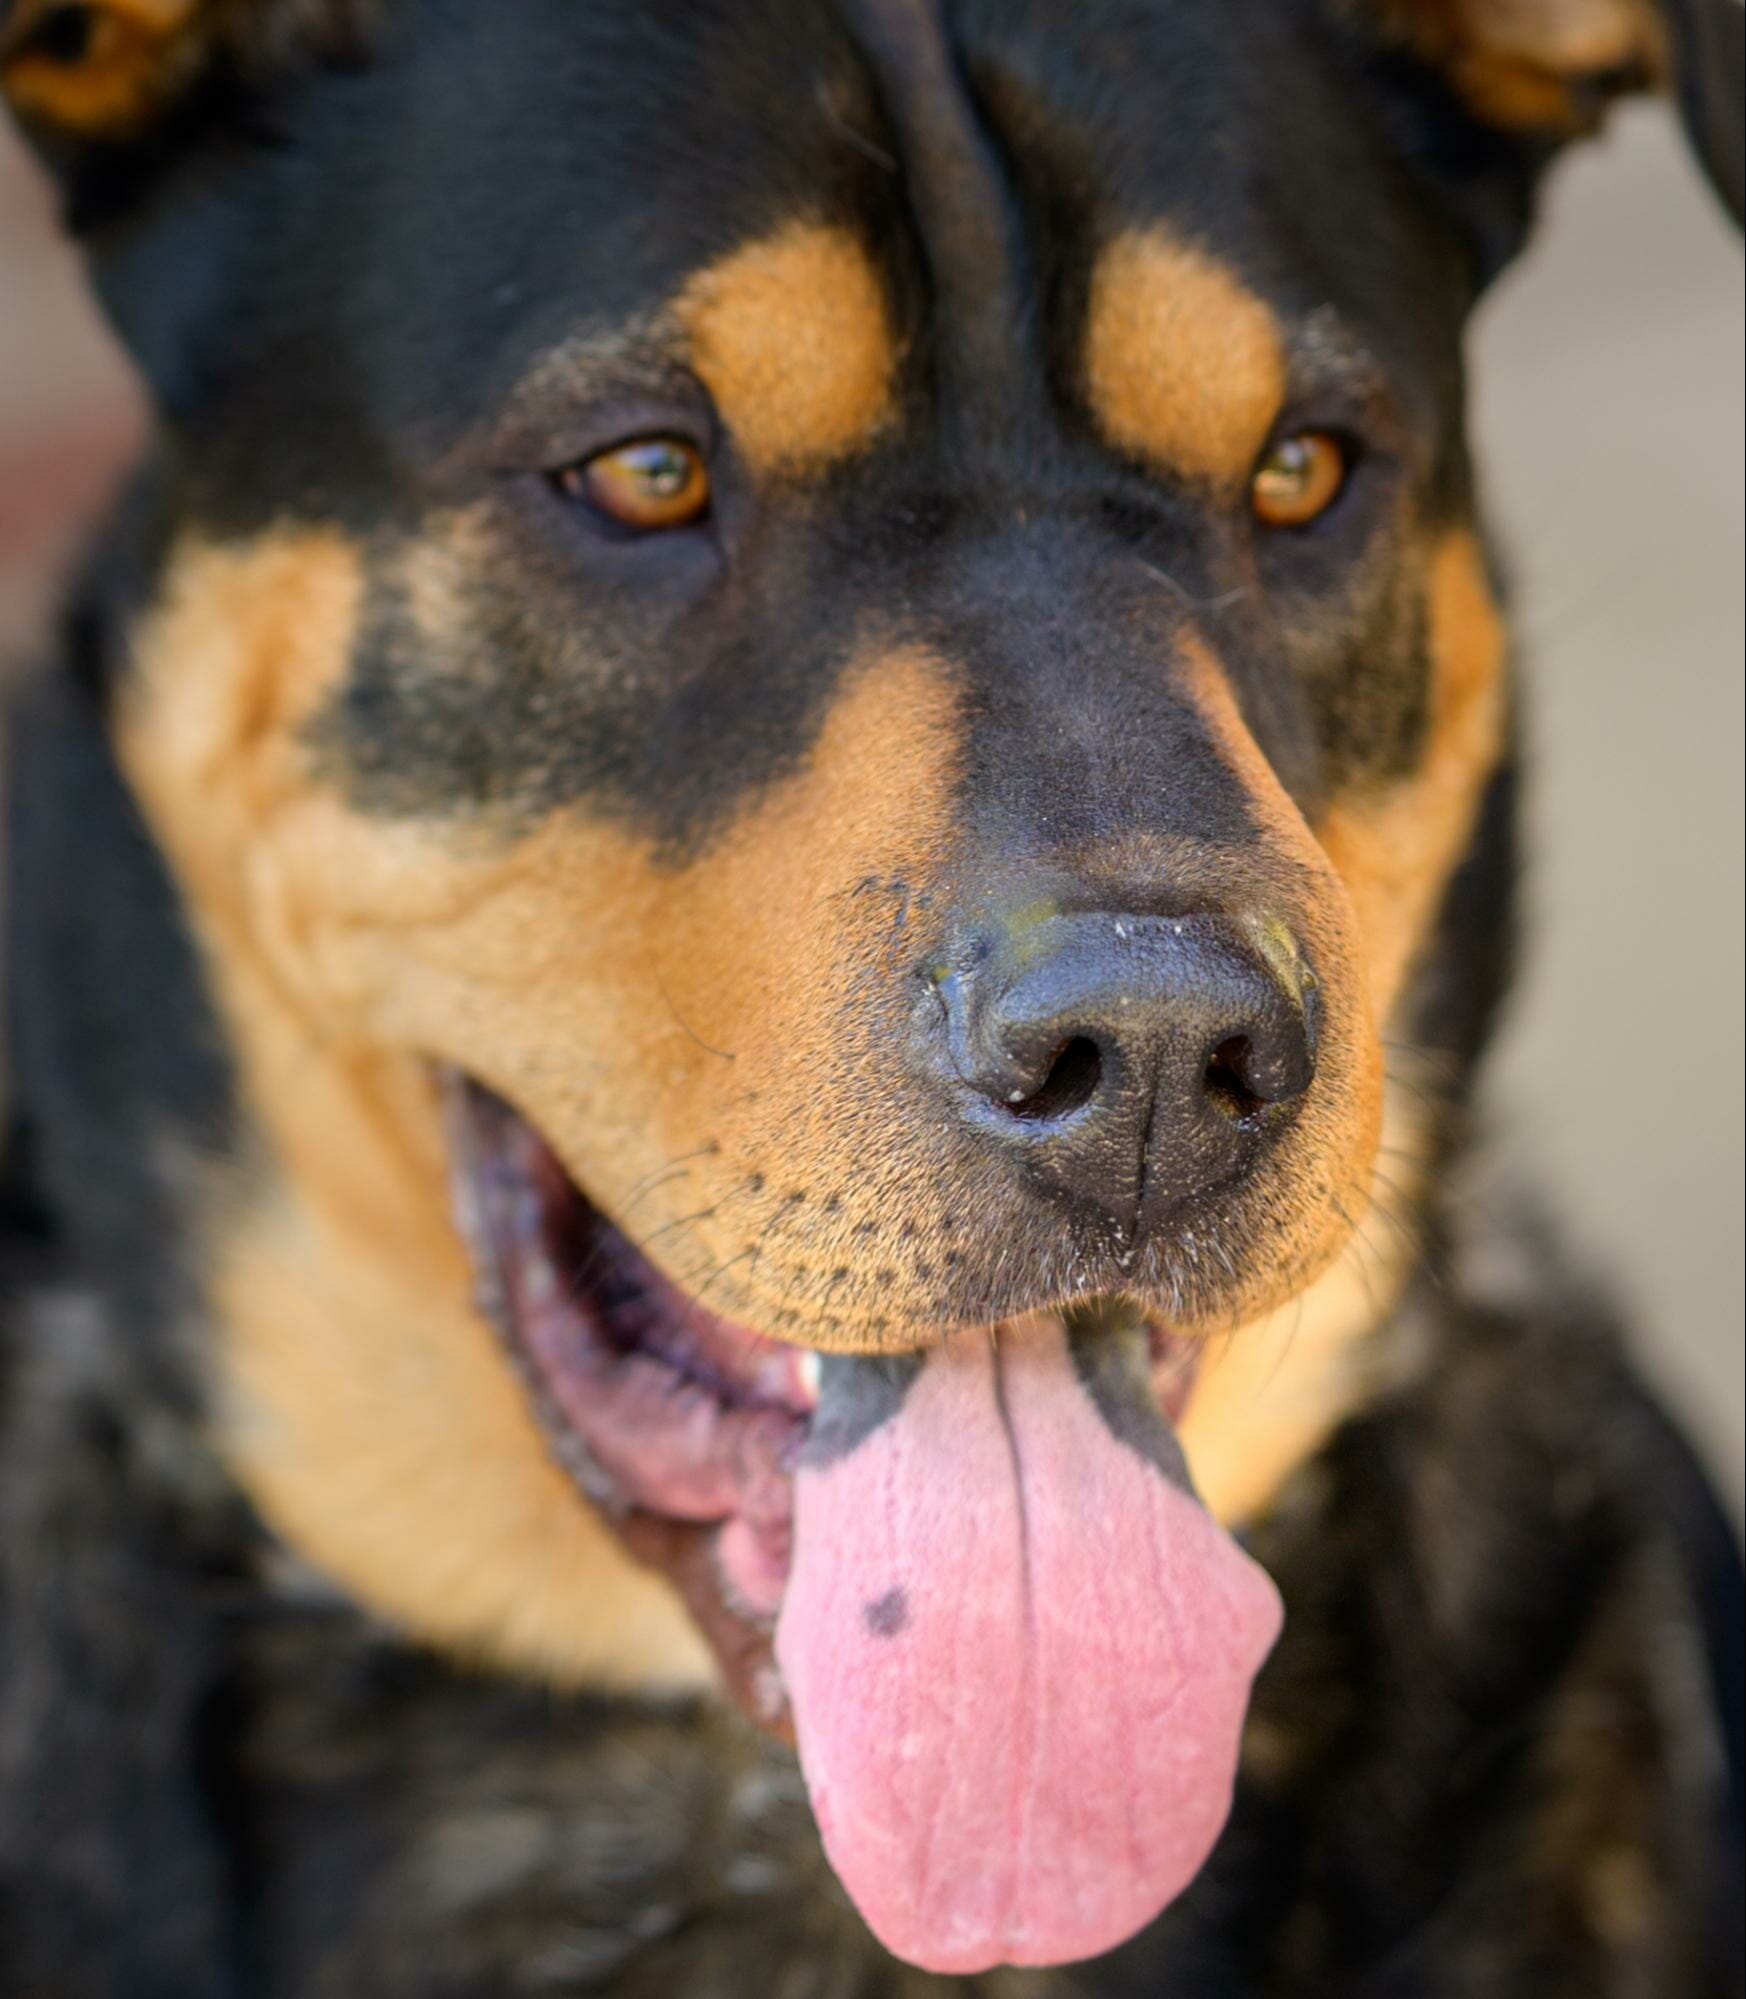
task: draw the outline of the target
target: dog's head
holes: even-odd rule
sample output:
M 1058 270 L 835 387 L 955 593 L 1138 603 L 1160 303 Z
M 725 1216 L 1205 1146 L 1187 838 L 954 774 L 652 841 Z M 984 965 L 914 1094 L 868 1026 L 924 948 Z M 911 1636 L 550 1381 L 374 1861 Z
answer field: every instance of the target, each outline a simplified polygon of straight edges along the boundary
M 1474 515 L 1462 425 L 1463 317 L 1524 230 L 1539 169 L 1622 89 L 1677 84 L 1713 173 L 1736 193 L 1738 14 L 1722 0 L 1073 0 L 1073 5 L 404 3 L 375 20 L 338 0 L 13 0 L 0 33 L 6 88 L 61 170 L 103 292 L 159 393 L 164 439 L 139 512 L 147 576 L 109 689 L 116 751 L 178 881 L 232 1051 L 251 1144 L 206 1171 L 199 1229 L 224 1449 L 269 1520 L 368 1601 L 426 1637 L 573 1678 L 650 1685 L 700 1668 L 671 1581 L 750 1696 L 780 1704 L 762 1661 L 789 1575 L 793 1459 L 809 1429 L 819 1500 L 786 1663 L 840 1802 L 885 1752 L 835 1709 L 882 1693 L 825 1628 L 838 1585 L 883 1654 L 1006 1562 L 979 1409 L 997 1407 L 1017 1458 L 1025 1574 L 1095 1626 L 1145 1617 L 1083 1593 L 1177 1471 L 1146 1380 L 1155 1375 L 1218 1511 L 1252 1510 L 1346 1404 L 1339 1275 L 1370 1202 L 1384 1119 L 1385 1035 L 1399 1032 L 1508 741 L 1505 645 Z M 1135 1907 L 1043 1923 L 942 1903 L 850 1856 L 865 1902 L 901 1947 L 950 1965 L 1110 1942 Z M 1171 1599 L 1243 1684 L 1272 1626 L 1252 1578 L 1216 1550 Z M 1241 1328 L 1309 1308 L 1320 1375 L 1270 1415 Z M 1149 1773 L 1182 1821 L 1144 1893 L 1205 1853 L 1229 1756 L 1208 1788 Z M 1057 1549 L 1022 1500 L 1053 1450 L 1094 1558 Z M 1067 1356 L 1147 1493 L 1079 1432 Z M 949 1664 L 924 1631 L 904 1699 Z M 1038 1685 L 1081 1653 L 1038 1637 Z M 1232 1356 L 1190 1393 L 1212 1335 Z M 982 1361 L 997 1326 L 1025 1364 Z

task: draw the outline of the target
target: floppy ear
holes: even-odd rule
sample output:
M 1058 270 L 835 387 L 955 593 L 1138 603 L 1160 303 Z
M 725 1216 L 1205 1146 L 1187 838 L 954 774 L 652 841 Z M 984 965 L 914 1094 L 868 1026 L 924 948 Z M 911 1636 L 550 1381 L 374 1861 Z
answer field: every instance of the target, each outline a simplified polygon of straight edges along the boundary
M 1674 93 L 1695 152 L 1738 222 L 1746 203 L 1746 14 L 1736 0 L 1354 0 L 1380 24 L 1388 39 L 1438 73 L 1468 114 L 1485 126 L 1544 149 L 1596 129 L 1615 99 L 1657 88 Z
M 358 51 L 374 9 L 373 0 L 0 0 L 0 93 L 53 161 L 75 160 L 84 149 L 115 149 L 148 139 L 211 85 L 222 80 L 247 84 L 308 56 L 348 56 Z

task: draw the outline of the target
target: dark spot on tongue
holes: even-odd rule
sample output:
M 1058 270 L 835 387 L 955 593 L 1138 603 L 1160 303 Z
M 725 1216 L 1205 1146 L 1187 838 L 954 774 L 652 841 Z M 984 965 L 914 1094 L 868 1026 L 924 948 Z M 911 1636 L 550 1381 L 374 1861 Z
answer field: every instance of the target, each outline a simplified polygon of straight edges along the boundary
M 909 1621 L 909 1605 L 907 1592 L 900 1587 L 893 1589 L 877 1600 L 866 1603 L 864 1616 L 868 1631 L 874 1636 L 889 1639 L 901 1635 Z

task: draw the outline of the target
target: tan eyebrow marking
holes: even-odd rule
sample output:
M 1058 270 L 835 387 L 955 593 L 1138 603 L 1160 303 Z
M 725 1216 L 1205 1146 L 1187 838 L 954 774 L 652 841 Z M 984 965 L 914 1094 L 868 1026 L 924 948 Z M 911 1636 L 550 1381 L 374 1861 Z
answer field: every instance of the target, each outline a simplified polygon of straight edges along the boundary
M 1084 381 L 1092 414 L 1111 442 L 1167 472 L 1227 486 L 1248 477 L 1286 400 L 1290 367 L 1284 337 L 1275 313 L 1222 262 L 1160 225 L 1119 234 L 1104 250 L 1093 275 L 1084 352 Z
M 866 446 L 889 419 L 894 406 L 894 379 L 901 357 L 878 273 L 868 252 L 846 227 L 798 220 L 696 274 L 676 302 L 675 317 L 689 340 L 691 361 L 747 459 L 759 471 L 793 471 L 816 467 Z

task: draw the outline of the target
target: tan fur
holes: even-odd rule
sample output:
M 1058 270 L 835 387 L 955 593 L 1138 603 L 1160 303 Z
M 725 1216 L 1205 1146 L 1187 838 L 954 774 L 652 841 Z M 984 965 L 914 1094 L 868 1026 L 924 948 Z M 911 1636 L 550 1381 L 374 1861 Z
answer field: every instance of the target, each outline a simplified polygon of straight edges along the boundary
M 1322 1022 L 1317 1081 L 1295 1130 L 1283 1142 L 1283 1150 L 1302 1162 L 1298 1172 L 1320 1195 L 1302 1202 L 1287 1229 L 1276 1291 L 1250 1301 L 1250 1310 L 1264 1311 L 1294 1299 L 1342 1249 L 1364 1213 L 1383 1115 L 1383 1062 L 1363 950 L 1363 934 L 1348 889 L 1243 722 L 1227 680 L 1203 645 L 1191 640 L 1185 648 L 1189 689 L 1243 789 L 1267 848 L 1279 860 L 1281 878 L 1298 886 L 1269 913 L 1303 948 L 1321 984 Z
M 1414 1206 L 1431 1137 L 1417 1100 L 1390 1091 L 1385 1119 L 1391 1198 L 1372 1200 L 1377 1144 L 1368 1116 L 1381 1099 L 1381 1054 L 1369 1021 L 1390 1018 L 1449 879 L 1470 840 L 1481 794 L 1502 750 L 1507 695 L 1505 633 L 1476 538 L 1460 530 L 1433 552 L 1428 579 L 1433 680 L 1428 744 L 1418 771 L 1380 794 L 1340 803 L 1312 834 L 1255 746 L 1210 655 L 1195 650 L 1194 688 L 1271 839 L 1324 877 L 1331 862 L 1347 894 L 1326 894 L 1296 919 L 1317 960 L 1343 967 L 1353 947 L 1340 933 L 1339 910 L 1345 904 L 1355 925 L 1369 1005 L 1342 1031 L 1337 1008 L 1330 1028 L 1353 1035 L 1367 1055 L 1372 1091 L 1355 1106 L 1357 1142 L 1317 1135 L 1331 1157 L 1355 1162 L 1340 1202 L 1340 1225 L 1305 1245 L 1305 1264 L 1340 1247 L 1339 1260 L 1297 1296 L 1230 1335 L 1211 1340 L 1181 1434 L 1197 1484 L 1212 1511 L 1231 1525 L 1253 1520 L 1377 1386 L 1379 1356 L 1368 1340 L 1398 1301 L 1415 1248 L 1396 1209 Z
M 1416 1100 L 1391 1091 L 1385 1128 L 1395 1200 L 1361 1207 L 1362 1221 L 1333 1266 L 1296 1299 L 1230 1335 L 1209 1342 L 1179 1434 L 1198 1490 L 1213 1514 L 1230 1526 L 1246 1525 L 1264 1514 L 1295 1472 L 1311 1460 L 1337 1428 L 1369 1401 L 1383 1381 L 1384 1358 L 1373 1337 L 1398 1303 L 1419 1245 L 1393 1206 L 1417 1193 L 1427 1138 Z
M 14 109 L 23 117 L 79 134 L 122 135 L 138 128 L 193 76 L 205 51 L 199 24 L 200 0 L 112 0 L 91 9 L 91 41 L 85 60 L 69 66 L 32 50 L 28 38 L 46 16 L 58 8 L 59 0 L 22 0 L 0 46 L 0 82 Z
M 1669 71 L 1666 29 L 1652 0 L 1360 0 L 1379 11 L 1389 30 L 1449 73 L 1452 84 L 1478 115 L 1504 127 L 1573 135 L 1593 126 L 1600 106 L 1582 86 L 1595 79 L 1634 76 L 1642 88 L 1665 82 Z
M 702 271 L 691 281 L 676 306 L 676 316 L 688 339 L 692 366 L 709 390 L 741 453 L 761 472 L 794 472 L 819 466 L 864 447 L 892 416 L 898 353 L 879 276 L 866 251 L 847 228 L 799 220 Z
M 65 135 L 107 141 L 134 139 L 193 85 L 221 50 L 251 69 L 294 60 L 308 50 L 351 49 L 361 39 L 377 0 L 83 0 L 91 36 L 83 58 L 68 64 L 43 53 L 32 37 L 47 17 L 67 11 L 71 0 L 16 0 L 0 44 L 0 90 L 20 116 Z
M 205 1249 L 224 1365 L 224 1444 L 245 1487 L 287 1539 L 381 1612 L 444 1644 L 574 1682 L 687 1682 L 706 1669 L 703 1650 L 664 1584 L 634 1567 L 551 1463 L 494 1334 L 471 1307 L 467 1263 L 451 1225 L 429 1058 L 451 1061 L 525 1108 L 597 1200 L 716 1308 L 820 1346 L 906 1345 L 929 1334 L 928 1291 L 891 1245 L 899 1215 L 928 1244 L 953 1214 L 955 1190 L 929 1169 L 925 1120 L 895 1119 L 881 1079 L 893 1028 L 875 1012 L 863 1046 L 845 1026 L 856 993 L 892 984 L 893 907 L 869 886 L 901 879 L 918 891 L 947 877 L 960 731 L 950 680 L 925 653 L 871 653 L 847 676 L 812 752 L 685 867 L 664 867 L 625 829 L 568 811 L 513 840 L 476 825 L 363 818 L 315 776 L 301 731 L 344 677 L 364 588 L 360 556 L 338 532 L 296 532 L 233 549 L 183 545 L 158 608 L 142 625 L 117 737 L 126 769 L 188 895 L 261 1147 L 246 1171 L 221 1176 Z M 1372 1246 L 1322 1277 L 1363 1218 L 1382 1109 L 1373 1011 L 1399 983 L 1400 938 L 1422 923 L 1467 825 L 1495 710 L 1496 636 L 1471 544 L 1450 543 L 1437 565 L 1438 724 L 1411 802 L 1393 795 L 1364 807 L 1384 830 L 1362 837 L 1347 806 L 1345 855 L 1319 847 L 1252 741 L 1211 653 L 1191 644 L 1181 671 L 1252 802 L 1284 898 L 1251 914 L 1302 939 L 1325 983 L 1324 1073 L 1285 1182 L 1302 1211 L 1283 1237 L 1271 1287 L 1237 1309 L 1269 1318 L 1211 1355 L 1188 1442 L 1213 1504 L 1231 1519 L 1249 1516 L 1363 1392 L 1362 1334 L 1385 1310 L 1396 1277 Z M 464 604 L 452 570 L 483 551 L 458 528 L 445 561 L 428 555 L 405 572 L 411 614 L 449 628 Z M 1411 845 L 1393 815 L 1438 824 L 1398 884 L 1383 866 Z M 1358 892 L 1355 915 L 1328 855 Z M 838 1259 L 855 1280 L 835 1298 Z
M 905 866 L 924 860 L 951 750 L 948 704 L 924 660 L 888 661 L 844 698 L 812 765 L 696 879 L 662 877 L 623 834 L 556 824 L 516 848 L 361 820 L 312 782 L 297 730 L 345 668 L 362 586 L 357 556 L 337 534 L 274 536 L 244 551 L 181 550 L 162 606 L 136 634 L 137 665 L 117 736 L 125 767 L 186 889 L 263 1151 L 242 1179 L 225 1178 L 210 1204 L 206 1259 L 224 1372 L 223 1444 L 246 1490 L 291 1543 L 383 1613 L 442 1643 L 567 1680 L 625 1684 L 692 1680 L 706 1653 L 664 1585 L 636 1568 L 551 1463 L 495 1335 L 471 1308 L 467 1261 L 448 1219 L 443 1143 L 423 1054 L 446 1055 L 526 1101 L 610 1205 L 710 1125 L 727 1135 L 748 1074 L 705 1049 L 683 1021 L 801 1058 L 829 1026 L 830 932 L 853 889 L 870 856 Z M 828 1133 L 830 1107 L 811 1104 L 818 1070 L 797 1060 L 789 1112 Z
M 1452 532 L 1431 557 L 1428 594 L 1433 679 L 1427 749 L 1416 771 L 1378 792 L 1340 800 L 1317 828 L 1323 846 L 1346 882 L 1362 923 L 1377 1018 L 1386 1019 L 1403 988 L 1449 876 L 1469 843 L 1483 791 L 1502 751 L 1506 716 L 1506 634 L 1477 541 L 1467 529 Z
M 423 1189 L 426 1227 L 418 1241 L 367 1238 L 363 1219 L 345 1235 L 295 1201 L 244 1214 L 220 1247 L 211 1296 L 224 1333 L 225 1396 L 221 1441 L 233 1470 L 273 1529 L 362 1603 L 429 1643 L 566 1684 L 679 1690 L 713 1681 L 709 1650 L 663 1582 L 638 1568 L 548 1455 L 516 1375 L 469 1304 L 470 1274 L 455 1239 L 444 1227 L 440 1168 Z M 337 1090 L 327 1093 L 335 1144 L 360 1143 L 358 1163 L 404 1164 L 381 1153 L 381 1132 L 357 1132 L 358 1107 Z
M 494 1336 L 471 1309 L 467 1259 L 448 1221 L 444 1148 L 428 1075 L 415 1057 L 368 1042 L 348 1010 L 315 1001 L 331 936 L 297 894 L 295 858 L 271 836 L 296 822 L 309 785 L 295 733 L 345 667 L 363 583 L 356 554 L 337 533 L 271 537 L 241 553 L 191 548 L 176 562 L 163 608 L 138 635 L 139 671 L 119 735 L 123 760 L 176 865 L 207 952 L 265 1154 L 243 1181 L 215 1187 L 204 1250 L 223 1363 L 221 1444 L 262 1514 L 288 1541 L 379 1611 L 423 1636 L 561 1679 L 617 1685 L 693 1684 L 710 1672 L 707 1651 L 662 1583 L 636 1568 L 554 1465 Z M 442 886 L 404 913 L 427 921 L 453 910 Z
M 1230 488 L 1249 479 L 1286 398 L 1287 356 L 1281 329 L 1270 307 L 1214 256 L 1159 225 L 1119 235 L 1102 253 L 1092 279 L 1084 360 L 1086 392 L 1093 415 L 1111 442 L 1167 474 Z
M 1254 1519 L 1377 1385 L 1376 1356 L 1368 1340 L 1396 1304 L 1415 1248 L 1395 1209 L 1414 1205 L 1430 1140 L 1424 1121 L 1397 1092 L 1387 1097 L 1386 1136 L 1392 1199 L 1373 1203 L 1370 1181 L 1379 1148 L 1369 1116 L 1381 1100 L 1381 1051 L 1369 1022 L 1390 1019 L 1454 867 L 1468 846 L 1483 789 L 1502 751 L 1507 692 L 1505 634 L 1476 539 L 1460 530 L 1433 552 L 1428 579 L 1433 678 L 1427 752 L 1412 776 L 1375 795 L 1341 802 L 1311 834 L 1237 715 L 1227 681 L 1202 653 L 1195 690 L 1270 837 L 1324 877 L 1331 863 L 1346 894 L 1324 895 L 1296 921 L 1317 960 L 1335 964 L 1334 998 L 1352 946 L 1338 931 L 1340 906 L 1350 911 L 1369 1004 L 1345 1030 L 1366 1053 L 1371 1090 L 1356 1106 L 1356 1143 L 1317 1135 L 1333 1159 L 1353 1159 L 1359 1180 L 1345 1183 L 1334 1228 L 1306 1246 L 1304 1261 L 1343 1245 L 1338 1262 L 1294 1299 L 1210 1347 L 1183 1428 L 1184 1447 L 1208 1506 L 1230 1524 Z M 1341 1033 L 1337 1004 L 1329 1027 Z

